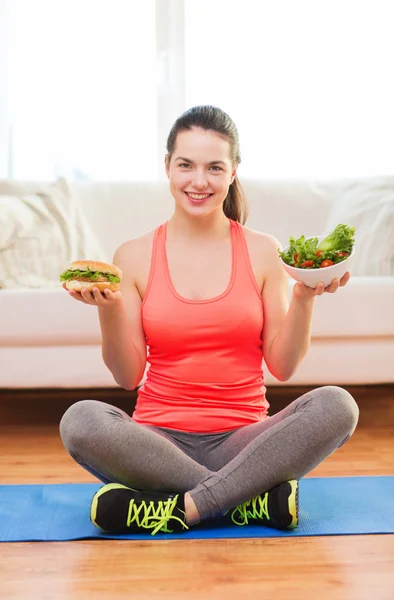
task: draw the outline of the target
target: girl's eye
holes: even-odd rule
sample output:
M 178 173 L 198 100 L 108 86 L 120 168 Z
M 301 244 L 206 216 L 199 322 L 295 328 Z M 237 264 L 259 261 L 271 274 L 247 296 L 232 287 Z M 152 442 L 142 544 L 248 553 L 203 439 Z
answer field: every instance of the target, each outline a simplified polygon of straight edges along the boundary
M 178 167 L 183 168 L 188 168 L 192 166 L 187 163 L 182 163 L 178 165 L 180 166 Z M 223 170 L 219 167 L 220 166 L 214 165 L 210 167 L 210 169 L 214 169 L 216 171 L 221 171 Z

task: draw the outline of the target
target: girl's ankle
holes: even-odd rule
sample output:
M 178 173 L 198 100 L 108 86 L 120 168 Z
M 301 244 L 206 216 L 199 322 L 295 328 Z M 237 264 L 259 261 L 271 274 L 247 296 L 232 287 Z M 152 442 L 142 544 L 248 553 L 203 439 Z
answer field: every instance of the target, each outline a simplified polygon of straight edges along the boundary
M 186 525 L 194 525 L 200 522 L 201 518 L 198 511 L 196 506 L 189 492 L 186 492 L 184 498 L 185 509 L 186 519 Z

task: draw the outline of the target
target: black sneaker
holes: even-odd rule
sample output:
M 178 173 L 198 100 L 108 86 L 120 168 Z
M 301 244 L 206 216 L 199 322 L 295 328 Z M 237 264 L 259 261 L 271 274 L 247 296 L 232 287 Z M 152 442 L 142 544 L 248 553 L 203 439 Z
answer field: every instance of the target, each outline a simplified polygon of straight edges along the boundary
M 299 488 L 297 480 L 291 480 L 278 485 L 266 492 L 240 505 L 233 509 L 228 510 L 225 514 L 230 514 L 232 522 L 238 525 L 245 525 L 249 523 L 260 524 L 279 529 L 294 529 L 298 524 L 298 490 Z
M 141 492 L 117 483 L 109 483 L 100 488 L 93 497 L 91 505 L 90 517 L 93 524 L 104 531 L 117 533 L 144 532 L 144 530 L 152 530 L 150 534 L 155 535 L 158 531 L 169 533 L 179 532 L 188 529 L 185 520 L 186 516 L 183 495 L 151 492 Z

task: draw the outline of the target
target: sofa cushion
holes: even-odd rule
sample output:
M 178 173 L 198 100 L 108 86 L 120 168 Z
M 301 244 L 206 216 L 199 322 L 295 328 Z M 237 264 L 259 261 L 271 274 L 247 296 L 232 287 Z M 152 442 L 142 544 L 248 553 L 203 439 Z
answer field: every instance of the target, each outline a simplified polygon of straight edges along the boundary
M 74 182 L 69 184 L 96 236 L 103 246 L 107 261 L 112 262 L 115 251 L 122 243 L 131 238 L 139 236 L 152 230 L 170 218 L 174 208 L 174 201 L 171 195 L 168 182 L 142 182 Z
M 58 287 L 59 275 L 73 260 L 87 258 L 102 260 L 104 255 L 77 201 L 72 195 L 65 180 L 60 178 L 55 184 L 38 188 L 12 181 L 0 181 L 0 288 L 27 288 Z
M 284 247 L 288 244 L 290 236 L 298 238 L 303 234 L 307 237 L 319 235 L 323 232 L 328 215 L 331 209 L 332 197 L 327 191 L 323 181 L 318 187 L 315 181 L 293 180 L 244 180 L 243 187 L 248 199 L 249 215 L 246 226 L 275 236 Z
M 394 275 L 394 177 L 378 177 L 361 180 L 350 181 L 343 184 L 342 189 L 338 189 L 326 226 L 327 232 L 333 230 L 338 223 L 344 223 L 355 227 L 356 250 L 352 264 L 352 274 L 362 276 L 385 276 Z
M 351 278 L 348 284 L 333 294 L 326 293 L 316 298 L 312 324 L 312 338 L 349 338 L 388 337 L 394 335 L 394 277 L 366 277 L 358 276 Z
M 100 344 L 101 336 L 97 309 L 76 301 L 57 283 L 57 288 L 39 289 L 20 289 L 0 290 L 0 314 L 7 315 L 7 319 L 3 319 L 0 331 L 0 346 L 81 345 Z
M 0 330 L 0 346 L 79 345 L 92 345 L 101 343 L 101 335 L 97 311 L 94 307 L 75 301 L 61 288 L 42 290 L 0 290 L 0 314 L 7 315 Z M 334 294 L 326 294 L 316 299 L 312 330 L 312 338 L 394 336 L 394 278 L 387 277 L 371 278 L 358 277 L 350 280 L 346 287 L 340 289 Z M 289 295 L 294 282 L 289 279 Z

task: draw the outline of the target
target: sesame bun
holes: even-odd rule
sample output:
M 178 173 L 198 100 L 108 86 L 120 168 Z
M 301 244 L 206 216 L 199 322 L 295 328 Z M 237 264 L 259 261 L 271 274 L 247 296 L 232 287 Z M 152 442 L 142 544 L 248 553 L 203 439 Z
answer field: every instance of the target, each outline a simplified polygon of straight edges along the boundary
M 68 270 L 84 270 L 99 271 L 104 273 L 108 273 L 117 277 L 122 278 L 122 272 L 120 268 L 115 265 L 103 262 L 91 260 L 78 260 L 70 263 Z
M 72 280 L 68 280 L 66 283 L 66 289 L 70 290 L 74 290 L 80 293 L 84 289 L 91 291 L 95 288 L 99 289 L 101 292 L 108 289 L 114 292 L 120 290 L 120 283 L 104 282 L 92 282 Z

